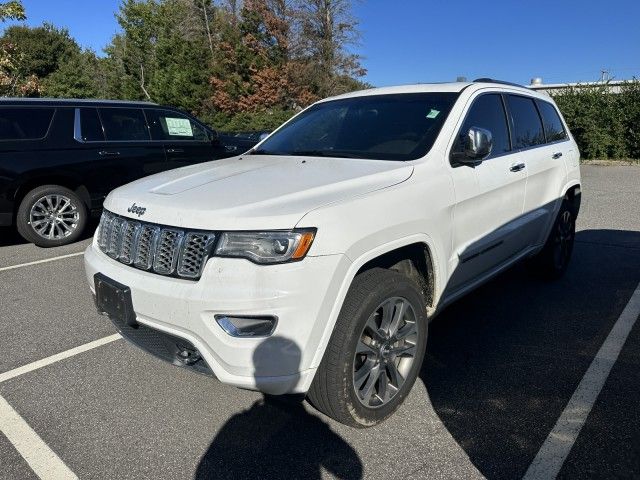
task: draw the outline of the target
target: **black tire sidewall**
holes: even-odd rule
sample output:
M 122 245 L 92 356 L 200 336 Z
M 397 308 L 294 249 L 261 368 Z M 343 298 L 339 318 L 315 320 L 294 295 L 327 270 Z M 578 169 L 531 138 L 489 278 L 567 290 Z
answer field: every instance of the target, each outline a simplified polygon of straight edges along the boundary
M 553 280 L 562 276 L 567 269 L 572 255 L 575 239 L 575 227 L 576 215 L 566 198 L 562 203 L 554 221 L 551 231 L 543 249 L 538 256 L 532 259 L 540 272 L 545 278 Z M 555 253 L 556 245 L 555 240 L 560 221 L 564 212 L 568 212 L 571 216 L 572 228 L 571 242 L 569 248 L 566 260 L 560 268 L 555 261 Z
M 400 273 L 388 270 L 384 272 L 384 281 L 380 281 L 375 289 L 371 290 L 364 301 L 357 307 L 357 311 L 351 332 L 345 339 L 340 360 L 344 381 L 342 387 L 342 394 L 346 402 L 346 407 L 355 421 L 362 426 L 369 426 L 380 422 L 392 415 L 400 406 L 413 386 L 420 371 L 426 349 L 428 325 L 424 300 L 417 285 Z M 355 349 L 365 324 L 369 317 L 380 304 L 391 297 L 402 297 L 410 302 L 415 311 L 418 328 L 418 343 L 416 355 L 411 371 L 400 390 L 387 404 L 377 408 L 368 408 L 360 402 L 353 386 L 353 371 L 355 356 Z
M 33 189 L 26 194 L 22 200 L 18 209 L 16 217 L 16 227 L 19 233 L 24 239 L 41 247 L 52 247 L 66 245 L 74 242 L 79 239 L 87 225 L 88 217 L 86 206 L 79 196 L 67 188 L 56 185 L 45 185 Z M 44 196 L 51 194 L 56 194 L 63 195 L 71 199 L 77 207 L 79 216 L 78 224 L 76 230 L 68 236 L 61 239 L 46 239 L 37 234 L 30 224 L 30 211 L 35 202 Z

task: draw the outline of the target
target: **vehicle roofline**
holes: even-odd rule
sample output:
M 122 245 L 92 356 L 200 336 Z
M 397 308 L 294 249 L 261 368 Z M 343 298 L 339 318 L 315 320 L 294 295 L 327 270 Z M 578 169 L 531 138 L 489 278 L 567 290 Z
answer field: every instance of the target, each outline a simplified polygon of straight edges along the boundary
M 72 105 L 77 104 L 90 105 L 94 104 L 99 105 L 126 105 L 149 106 L 158 106 L 158 103 L 147 101 L 126 100 L 104 99 L 85 99 L 53 98 L 32 98 L 10 97 L 0 98 L 0 104 L 55 104 Z

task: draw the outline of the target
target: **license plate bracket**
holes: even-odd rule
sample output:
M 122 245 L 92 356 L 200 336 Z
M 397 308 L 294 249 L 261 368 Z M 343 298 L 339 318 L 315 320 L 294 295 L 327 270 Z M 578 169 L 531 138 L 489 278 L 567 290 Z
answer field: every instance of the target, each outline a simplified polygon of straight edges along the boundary
M 134 328 L 138 326 L 133 308 L 130 288 L 108 277 L 101 273 L 94 274 L 94 281 L 96 296 L 96 305 L 99 312 L 107 314 L 115 323 L 128 326 Z

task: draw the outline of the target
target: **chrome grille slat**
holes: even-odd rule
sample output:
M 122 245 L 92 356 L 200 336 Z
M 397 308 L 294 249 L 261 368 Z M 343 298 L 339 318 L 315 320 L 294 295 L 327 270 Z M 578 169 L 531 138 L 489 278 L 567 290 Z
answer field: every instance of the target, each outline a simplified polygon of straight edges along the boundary
M 167 276 L 176 276 L 192 280 L 200 278 L 216 237 L 214 232 L 190 231 L 180 228 L 160 226 L 119 216 L 105 210 L 101 218 L 97 235 L 97 243 L 100 250 L 121 263 L 143 270 Z
M 189 278 L 198 278 L 201 274 L 202 269 L 208 257 L 212 245 L 216 235 L 209 233 L 202 233 L 190 232 L 185 235 L 178 264 L 178 275 Z
M 170 229 L 161 229 L 159 237 L 157 247 L 155 250 L 153 268 L 156 273 L 167 275 L 174 272 L 179 252 L 178 248 L 183 237 L 184 233 L 178 230 Z
M 121 229 L 122 233 L 121 238 L 119 261 L 126 264 L 131 264 L 133 261 L 133 257 L 137 230 L 139 231 L 140 224 L 137 222 L 129 221 L 125 221 Z
M 114 217 L 109 212 L 105 212 L 101 218 L 99 228 L 98 243 L 101 250 L 106 251 L 107 243 L 110 234 L 112 222 Z
M 121 236 L 121 228 L 123 224 L 124 220 L 119 217 L 115 217 L 111 223 L 111 227 L 109 233 L 109 237 L 107 241 L 106 252 L 111 258 L 117 259 L 119 252 Z
M 137 268 L 148 270 L 152 267 L 157 238 L 160 231 L 159 227 L 148 225 L 144 225 L 141 230 L 136 247 L 136 254 L 134 264 Z

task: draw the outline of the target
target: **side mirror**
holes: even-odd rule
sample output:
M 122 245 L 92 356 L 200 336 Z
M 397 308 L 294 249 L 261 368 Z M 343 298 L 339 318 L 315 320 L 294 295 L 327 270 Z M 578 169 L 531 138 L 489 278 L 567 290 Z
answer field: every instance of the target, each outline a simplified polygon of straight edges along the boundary
M 493 148 L 492 133 L 486 129 L 478 127 L 471 127 L 468 131 L 460 136 L 460 149 L 452 155 L 452 159 L 460 163 L 476 163 L 484 159 L 489 156 Z

